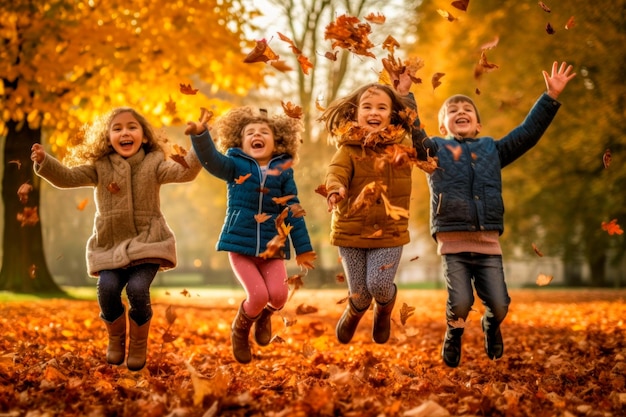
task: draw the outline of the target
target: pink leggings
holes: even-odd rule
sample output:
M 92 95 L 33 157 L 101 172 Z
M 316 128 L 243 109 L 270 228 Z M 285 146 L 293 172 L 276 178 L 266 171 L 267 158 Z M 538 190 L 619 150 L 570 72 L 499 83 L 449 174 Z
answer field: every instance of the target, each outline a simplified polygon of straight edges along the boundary
M 229 258 L 232 269 L 236 277 L 242 285 L 247 294 L 247 298 L 244 302 L 243 307 L 244 312 L 250 317 L 256 317 L 261 313 L 264 307 L 268 304 L 275 309 L 281 309 L 287 301 L 288 294 L 287 275 L 285 263 L 284 259 L 266 259 L 229 252 Z

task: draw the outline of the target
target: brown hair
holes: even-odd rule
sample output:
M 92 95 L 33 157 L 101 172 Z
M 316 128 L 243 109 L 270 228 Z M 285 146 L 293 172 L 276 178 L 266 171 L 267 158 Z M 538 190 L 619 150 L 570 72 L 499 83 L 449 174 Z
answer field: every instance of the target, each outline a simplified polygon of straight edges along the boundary
M 68 152 L 64 159 L 64 163 L 70 166 L 74 166 L 87 163 L 92 163 L 106 156 L 115 152 L 110 143 L 110 138 L 109 133 L 112 121 L 117 116 L 122 113 L 129 112 L 135 118 L 142 128 L 144 137 L 148 141 L 142 144 L 143 149 L 147 153 L 158 150 L 164 151 L 163 146 L 168 139 L 161 134 L 157 134 L 145 117 L 132 108 L 128 107 L 118 107 L 105 114 L 98 117 L 91 123 L 83 127 L 77 136 L 73 139 L 68 147 Z
M 438 118 L 439 126 L 443 125 L 444 118 L 445 118 L 448 106 L 453 103 L 464 102 L 468 103 L 472 105 L 475 111 L 478 124 L 481 123 L 480 115 L 476 106 L 473 100 L 469 97 L 461 94 L 457 94 L 452 96 L 445 100 L 440 109 L 438 114 Z

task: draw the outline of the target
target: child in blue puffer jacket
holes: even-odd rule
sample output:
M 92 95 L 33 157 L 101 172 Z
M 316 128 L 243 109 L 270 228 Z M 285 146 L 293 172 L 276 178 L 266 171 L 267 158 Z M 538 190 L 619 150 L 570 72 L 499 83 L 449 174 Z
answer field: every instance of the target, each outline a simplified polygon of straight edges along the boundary
M 290 259 L 290 240 L 296 252 L 296 262 L 301 268 L 312 269 L 316 255 L 312 247 L 303 216 L 304 212 L 299 202 L 292 164 L 296 161 L 302 125 L 300 120 L 286 116 L 269 117 L 248 107 L 240 107 L 232 110 L 218 120 L 216 126 L 218 142 L 216 147 L 206 125 L 209 118 L 208 113 L 204 112 L 200 122 L 189 122 L 184 134 L 190 134 L 193 146 L 205 169 L 227 183 L 228 203 L 226 216 L 217 245 L 217 250 L 228 252 L 232 269 L 248 295 L 241 304 L 232 326 L 231 340 L 234 358 L 241 363 L 249 363 L 252 358 L 249 342 L 250 327 L 255 324 L 255 341 L 262 346 L 269 344 L 271 337 L 271 315 L 285 305 L 288 297 L 287 273 L 284 259 Z
M 504 347 L 500 326 L 508 311 L 510 300 L 505 281 L 499 237 L 503 232 L 504 205 L 502 195 L 501 169 L 520 157 L 537 143 L 554 118 L 560 105 L 557 98 L 575 74 L 571 65 L 554 63 L 550 74 L 543 70 L 547 91 L 537 101 L 524 121 L 500 140 L 489 137 L 478 137 L 481 128 L 479 112 L 470 97 L 456 94 L 445 101 L 439 112 L 439 127 L 442 137 L 427 138 L 422 129 L 414 129 L 413 142 L 420 160 L 436 158 L 438 167 L 427 176 L 431 194 L 431 233 L 437 243 L 437 253 L 442 256 L 443 271 L 448 293 L 446 312 L 447 325 L 442 348 L 442 360 L 450 367 L 458 367 L 461 357 L 461 337 L 464 331 L 463 325 L 474 303 L 473 287 L 485 306 L 485 312 L 481 321 L 485 337 L 484 342 L 485 351 L 490 360 L 503 356 Z M 411 84 L 407 76 L 401 76 L 401 82 Z

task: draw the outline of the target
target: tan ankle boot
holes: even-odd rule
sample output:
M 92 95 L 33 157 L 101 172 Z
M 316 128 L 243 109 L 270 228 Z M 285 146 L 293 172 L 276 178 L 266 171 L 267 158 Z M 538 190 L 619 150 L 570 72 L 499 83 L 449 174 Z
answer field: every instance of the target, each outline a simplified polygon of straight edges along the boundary
M 140 326 L 133 320 L 129 318 L 129 324 L 130 328 L 129 335 L 129 349 L 127 361 L 127 368 L 133 371 L 140 371 L 145 365 L 146 361 L 147 345 L 150 326 L 150 320 L 142 325 Z
M 263 310 L 260 316 L 255 323 L 254 328 L 255 328 L 254 335 L 256 343 L 260 346 L 265 346 L 269 344 L 271 340 L 272 331 L 271 322 L 271 318 L 273 314 L 277 310 L 272 307 L 268 305 Z
M 103 319 L 108 333 L 108 345 L 106 357 L 108 364 L 119 365 L 123 363 L 125 358 L 126 330 L 126 315 L 124 312 L 122 315 L 112 322 L 108 322 Z

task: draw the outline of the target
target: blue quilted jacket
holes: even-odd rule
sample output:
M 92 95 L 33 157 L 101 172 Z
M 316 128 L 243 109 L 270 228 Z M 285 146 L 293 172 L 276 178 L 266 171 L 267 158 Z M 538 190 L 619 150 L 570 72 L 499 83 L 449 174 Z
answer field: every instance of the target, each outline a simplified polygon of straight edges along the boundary
M 285 204 L 299 204 L 293 170 L 289 168 L 280 171 L 280 175 L 268 175 L 263 179 L 261 169 L 256 160 L 246 154 L 239 148 L 229 148 L 225 155 L 217 150 L 209 132 L 205 130 L 203 134 L 191 137 L 194 148 L 204 168 L 213 175 L 227 182 L 227 208 L 226 217 L 216 246 L 217 250 L 237 253 L 250 256 L 258 256 L 267 249 L 267 243 L 277 235 L 275 220 L 286 206 L 282 204 L 278 204 L 271 199 L 293 195 Z M 281 254 L 285 259 L 290 259 L 290 239 L 297 255 L 313 250 L 303 217 L 293 217 L 291 209 L 284 223 L 293 226 Z M 291 159 L 290 155 L 284 154 L 273 157 L 268 166 L 269 170 L 279 168 Z M 270 215 L 270 219 L 258 223 L 254 216 L 263 213 Z M 250 173 L 248 179 L 240 180 Z
M 504 230 L 504 206 L 502 196 L 501 169 L 520 157 L 537 143 L 557 113 L 560 103 L 544 93 L 536 102 L 523 122 L 500 140 L 490 137 L 468 138 L 463 139 L 435 137 L 427 138 L 423 131 L 416 130 L 413 134 L 413 140 L 419 159 L 426 159 L 427 154 L 438 159 L 438 168 L 427 176 L 431 194 L 430 229 L 433 238 L 437 232 L 462 231 L 482 231 L 497 230 L 501 235 Z M 460 156 L 455 160 L 453 152 L 457 147 L 461 147 Z

